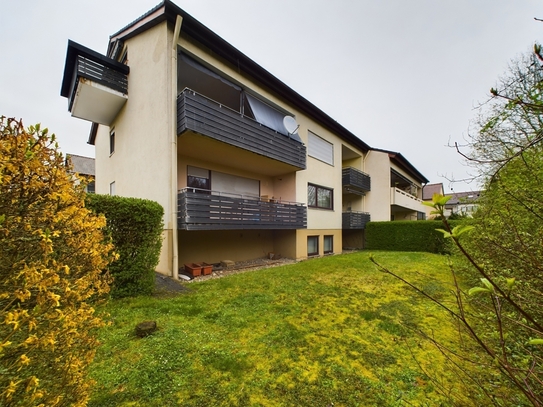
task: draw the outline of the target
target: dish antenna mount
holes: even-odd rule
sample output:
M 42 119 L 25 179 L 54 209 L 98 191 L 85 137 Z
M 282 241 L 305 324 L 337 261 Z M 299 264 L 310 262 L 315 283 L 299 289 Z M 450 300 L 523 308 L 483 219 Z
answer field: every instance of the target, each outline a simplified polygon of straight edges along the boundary
M 300 126 L 296 121 L 294 117 L 288 115 L 284 117 L 283 122 L 284 126 L 289 134 L 290 135 L 295 134 Z

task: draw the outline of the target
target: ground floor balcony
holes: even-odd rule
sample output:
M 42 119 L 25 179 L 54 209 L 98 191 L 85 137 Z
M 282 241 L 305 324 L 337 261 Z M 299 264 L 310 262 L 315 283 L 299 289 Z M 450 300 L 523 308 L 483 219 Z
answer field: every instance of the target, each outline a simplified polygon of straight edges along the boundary
M 342 229 L 346 230 L 365 229 L 366 224 L 371 221 L 370 214 L 366 212 L 351 211 L 347 211 L 342 213 Z
M 248 196 L 191 188 L 185 188 L 178 193 L 178 229 L 183 230 L 233 230 L 256 229 L 282 230 L 289 229 L 307 229 L 307 207 L 303 204 L 294 202 L 278 201 L 258 197 Z

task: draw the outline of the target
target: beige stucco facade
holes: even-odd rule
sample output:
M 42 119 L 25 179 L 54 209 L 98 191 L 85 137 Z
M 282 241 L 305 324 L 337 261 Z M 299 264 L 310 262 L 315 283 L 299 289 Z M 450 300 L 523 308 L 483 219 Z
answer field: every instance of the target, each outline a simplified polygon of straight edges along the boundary
M 315 107 L 260 68 L 251 68 L 251 72 L 257 72 L 257 79 L 232 61 L 228 62 L 228 55 L 238 50 L 229 48 L 229 54 L 214 52 L 211 45 L 203 45 L 187 34 L 183 27 L 182 11 L 168 2 L 163 9 L 158 8 L 113 36 L 111 41 L 118 40 L 127 56 L 126 63 L 129 67 L 127 101 L 110 124 L 98 126 L 94 143 L 96 147 L 96 192 L 154 200 L 164 207 L 164 240 L 158 272 L 175 276 L 184 263 L 199 262 L 215 263 L 224 260 L 244 260 L 267 256 L 271 253 L 299 260 L 308 257 L 308 239 L 319 255 L 341 252 L 343 247 L 364 247 L 364 226 L 345 228 L 343 215 L 351 212 L 363 214 L 373 221 L 389 221 L 393 213 L 395 219 L 417 217 L 418 191 L 424 178 L 400 154 L 372 149 Z M 304 165 L 300 166 L 187 129 L 177 135 L 177 96 L 182 90 L 186 72 L 179 68 L 180 52 L 187 56 L 203 72 L 208 70 L 230 87 L 257 98 L 277 114 L 292 116 L 298 125 L 296 132 L 307 149 Z M 213 179 L 229 179 L 251 186 L 251 195 L 266 202 L 293 203 L 305 206 L 307 226 L 289 230 L 277 229 L 239 228 L 198 230 L 178 229 L 178 194 L 189 187 L 189 167 L 209 174 L 212 191 L 218 185 Z M 346 189 L 342 177 L 344 168 L 351 168 L 371 180 L 371 189 L 355 191 Z M 308 202 L 308 186 L 331 193 L 332 202 L 329 208 Z M 395 193 L 391 177 L 396 177 L 411 188 L 408 195 Z M 325 146 L 325 159 L 311 146 L 310 136 Z M 244 194 L 222 182 L 219 194 Z M 115 136 L 114 152 L 110 152 L 110 136 L 114 132 Z M 224 47 L 232 47 L 217 37 L 212 40 Z M 401 198 L 410 204 L 403 208 Z M 161 12 L 169 17 L 161 20 Z M 243 117 L 243 101 L 239 109 Z

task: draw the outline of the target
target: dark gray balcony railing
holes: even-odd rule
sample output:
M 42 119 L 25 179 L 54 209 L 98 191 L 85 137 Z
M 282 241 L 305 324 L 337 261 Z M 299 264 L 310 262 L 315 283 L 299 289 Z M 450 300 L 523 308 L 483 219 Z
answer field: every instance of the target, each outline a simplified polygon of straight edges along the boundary
M 178 228 L 182 230 L 206 230 L 259 229 L 303 229 L 307 227 L 307 210 L 304 204 L 283 201 L 279 202 L 260 198 L 189 188 L 185 188 L 178 193 Z
M 365 229 L 366 224 L 370 221 L 370 214 L 365 212 L 350 211 L 348 212 L 342 212 L 342 229 Z
M 306 169 L 306 148 L 303 144 L 277 132 L 233 110 L 189 89 L 185 89 L 177 97 L 177 135 L 190 130 L 214 139 L 278 161 L 286 163 L 300 169 Z
M 371 179 L 369 175 L 361 171 L 351 167 L 347 167 L 342 169 L 342 184 L 344 188 L 349 192 L 361 195 L 364 195 L 366 192 L 371 190 Z
M 124 94 L 128 94 L 128 75 L 113 68 L 107 66 L 96 60 L 92 60 L 81 55 L 78 55 L 75 66 L 74 80 L 74 84 L 78 83 L 78 78 L 82 77 Z M 70 102 L 70 106 L 74 99 L 75 92 L 77 91 L 77 87 L 73 86 Z

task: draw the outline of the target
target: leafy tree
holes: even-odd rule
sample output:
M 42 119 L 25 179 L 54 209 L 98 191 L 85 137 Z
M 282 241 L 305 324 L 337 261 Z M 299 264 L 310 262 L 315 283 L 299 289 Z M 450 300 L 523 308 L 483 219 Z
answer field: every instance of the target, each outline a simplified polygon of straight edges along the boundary
M 482 105 L 469 141 L 469 153 L 462 153 L 469 163 L 475 167 L 484 183 L 484 190 L 478 202 L 479 208 L 472 220 L 466 220 L 464 225 L 452 228 L 442 214 L 447 198 L 435 195 L 432 204 L 434 213 L 442 217 L 445 228 L 443 234 L 454 241 L 468 265 L 464 265 L 456 259 L 451 266 L 454 286 L 452 303 L 434 298 L 410 282 L 405 282 L 430 300 L 436 302 L 459 323 L 461 346 L 452 347 L 441 343 L 435 344 L 449 356 L 451 364 L 461 376 L 469 380 L 486 396 L 489 403 L 500 406 L 517 405 L 543 406 L 543 187 L 543 76 L 541 50 L 537 45 L 534 53 L 522 56 L 511 63 L 508 74 L 500 79 L 488 102 Z M 458 281 L 458 272 L 472 288 L 466 291 Z M 396 273 L 379 265 L 382 270 L 397 277 Z
M 86 376 L 86 369 L 93 358 L 97 342 L 94 330 L 104 324 L 94 313 L 92 304 L 109 291 L 108 275 L 103 272 L 113 257 L 111 244 L 105 240 L 101 230 L 105 225 L 105 219 L 95 215 L 85 208 L 83 185 L 77 186 L 67 169 L 54 137 L 38 125 L 25 129 L 21 121 L 0 117 L 0 406 L 84 406 L 88 398 L 90 383 Z
M 467 163 L 475 168 L 483 183 L 490 182 L 508 162 L 521 155 L 525 151 L 538 146 L 543 140 L 543 71 L 541 65 L 543 58 L 540 54 L 541 48 L 537 44 L 533 53 L 524 54 L 510 62 L 508 72 L 498 80 L 496 87 L 490 90 L 491 98 L 486 102 L 479 106 L 478 114 L 473 123 L 473 129 L 468 138 L 466 146 L 468 153 L 461 151 L 460 146 L 456 143 L 457 150 L 466 159 Z

